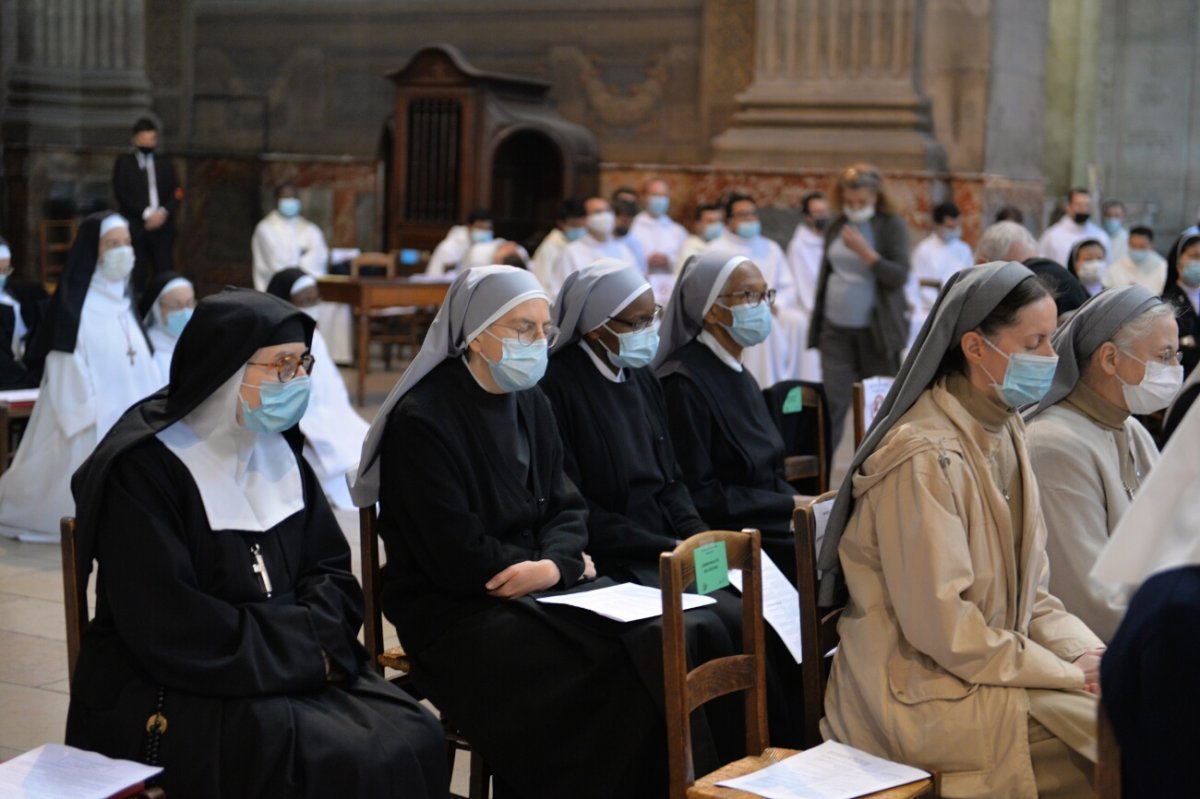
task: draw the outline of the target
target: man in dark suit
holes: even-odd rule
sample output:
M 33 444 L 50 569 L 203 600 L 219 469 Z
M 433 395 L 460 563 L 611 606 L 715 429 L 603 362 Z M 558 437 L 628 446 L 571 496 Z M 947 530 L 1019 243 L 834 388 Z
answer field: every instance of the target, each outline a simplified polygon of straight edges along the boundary
M 138 288 L 143 287 L 151 275 L 173 270 L 174 217 L 182 192 L 170 159 L 155 157 L 158 135 L 157 123 L 148 118 L 141 118 L 133 126 L 132 134 L 133 151 L 118 156 L 114 164 L 113 187 L 120 213 L 129 221 L 135 260 L 132 284 Z

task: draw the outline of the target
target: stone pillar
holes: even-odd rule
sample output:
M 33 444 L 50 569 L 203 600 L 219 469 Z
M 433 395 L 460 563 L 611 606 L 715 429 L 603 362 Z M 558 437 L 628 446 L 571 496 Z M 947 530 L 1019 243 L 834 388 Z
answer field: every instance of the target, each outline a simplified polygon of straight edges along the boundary
M 837 167 L 854 160 L 868 160 L 885 169 L 944 170 L 945 152 L 933 137 L 929 103 L 919 88 L 918 68 L 923 16 L 922 0 L 757 0 L 757 10 L 754 82 L 737 99 L 740 107 L 732 128 L 713 139 L 714 163 L 720 166 L 769 167 Z
M 150 112 L 150 94 L 144 66 L 144 0 L 17 0 L 5 4 L 3 26 L 16 32 L 13 52 L 4 52 L 6 100 L 2 120 L 5 143 L 23 142 L 40 146 L 89 146 L 127 143 L 131 125 L 137 117 Z

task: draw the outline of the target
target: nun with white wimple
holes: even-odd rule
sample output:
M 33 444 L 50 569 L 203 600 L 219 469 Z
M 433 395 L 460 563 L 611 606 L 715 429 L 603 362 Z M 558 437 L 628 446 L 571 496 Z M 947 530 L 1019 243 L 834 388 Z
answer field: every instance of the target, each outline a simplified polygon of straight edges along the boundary
M 196 302 L 194 286 L 188 279 L 177 273 L 168 271 L 157 274 L 150 282 L 138 302 L 138 313 L 145 327 L 148 338 L 154 350 L 154 357 L 165 385 L 170 373 L 170 365 L 177 341 L 192 315 Z
M 378 412 L 363 447 L 360 473 L 351 490 L 357 504 L 380 504 L 379 530 L 388 551 L 382 578 L 383 609 L 414 663 L 413 683 L 462 730 L 511 794 L 528 799 L 665 795 L 664 724 L 650 689 L 662 676 L 637 671 L 625 637 L 650 621 L 624 626 L 533 601 L 538 592 L 570 589 L 595 573 L 583 551 L 588 539 L 586 503 L 564 472 L 562 445 L 549 401 L 535 387 L 546 369 L 549 346 L 556 340 L 548 297 L 532 273 L 505 265 L 469 268 L 457 274 L 418 354 Z
M 1060 358 L 1052 388 L 1038 405 L 1025 413 L 1032 467 L 1037 476 L 1047 528 L 1051 592 L 1105 641 L 1110 640 L 1124 612 L 1088 577 L 1094 563 L 1160 456 L 1148 430 L 1133 416 L 1158 412 L 1171 403 L 1182 383 L 1183 369 L 1178 360 L 1178 329 L 1173 308 L 1141 285 L 1103 291 L 1087 300 L 1055 334 L 1054 347 Z
M 1143 485 L 1097 561 L 1090 577 L 1109 591 L 1111 602 L 1128 608 L 1102 660 L 1103 703 L 1120 747 L 1124 797 L 1188 797 L 1195 794 L 1196 707 L 1200 704 L 1200 687 L 1195 678 L 1200 666 L 1197 632 L 1200 627 L 1200 464 L 1200 406 L 1193 406 L 1183 419 L 1152 474 Z
M 311 393 L 307 410 L 300 422 L 300 429 L 305 438 L 304 455 L 316 474 L 329 501 L 338 508 L 351 510 L 354 506 L 347 484 L 347 476 L 356 469 L 363 441 L 369 426 L 352 406 L 345 383 L 331 356 L 324 337 L 318 328 L 313 334 L 311 348 L 316 366 L 311 376 Z M 316 279 L 299 268 L 289 268 L 273 274 L 266 292 L 293 304 L 316 322 L 321 307 L 319 289 Z
M 1051 344 L 1058 313 L 1050 291 L 1022 264 L 994 262 L 957 273 L 946 283 L 864 443 L 856 453 L 829 518 L 819 562 L 829 594 L 841 573 L 849 595 L 825 700 L 824 736 L 882 756 L 942 772 L 945 797 L 1091 797 L 1101 641 L 1049 592 L 1045 524 L 1018 406 L 1040 401 L 1050 386 L 1057 362 Z
M 80 226 L 59 283 L 25 357 L 30 371 L 41 376 L 39 399 L 10 469 L 0 476 L 0 535 L 31 541 L 58 542 L 60 518 L 75 514 L 69 486 L 70 477 L 127 407 L 161 387 L 164 382 L 130 298 L 129 278 L 134 258 L 127 220 L 114 212 L 90 216 Z

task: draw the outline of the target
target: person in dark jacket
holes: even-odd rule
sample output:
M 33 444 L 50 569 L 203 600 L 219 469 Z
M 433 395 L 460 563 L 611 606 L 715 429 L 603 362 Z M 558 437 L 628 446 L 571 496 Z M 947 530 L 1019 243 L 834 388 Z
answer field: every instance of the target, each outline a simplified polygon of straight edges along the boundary
M 858 163 L 843 172 L 831 195 L 831 206 L 839 212 L 827 229 L 808 346 L 820 349 L 825 390 L 830 407 L 832 442 L 840 441 L 843 424 L 852 402 L 853 383 L 872 376 L 895 376 L 909 335 L 909 314 L 905 293 L 910 267 L 909 234 L 904 220 L 893 210 L 884 189 L 881 173 L 873 166 Z
M 133 126 L 133 149 L 118 156 L 113 168 L 113 188 L 120 213 L 129 220 L 135 255 L 135 268 L 131 285 L 140 290 L 152 275 L 173 270 L 173 248 L 175 236 L 175 216 L 178 209 L 181 189 L 170 159 L 156 156 L 159 128 L 150 118 L 141 118 Z

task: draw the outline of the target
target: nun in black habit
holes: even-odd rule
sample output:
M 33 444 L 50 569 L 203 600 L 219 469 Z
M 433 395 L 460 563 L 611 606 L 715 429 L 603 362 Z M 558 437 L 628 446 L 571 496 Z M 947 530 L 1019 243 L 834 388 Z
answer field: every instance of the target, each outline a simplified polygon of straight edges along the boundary
M 98 561 L 96 616 L 85 633 L 72 687 L 66 742 L 114 757 L 148 761 L 165 767 L 160 782 L 172 799 L 183 797 L 445 797 L 447 783 L 443 733 L 431 713 L 372 673 L 357 637 L 364 603 L 343 534 L 302 456 L 296 422 L 306 405 L 312 320 L 279 298 L 247 290 L 228 289 L 201 302 L 179 340 L 167 387 L 129 409 L 74 476 L 80 570 Z M 148 718 L 163 716 L 158 732 L 148 732 Z
M 662 702 L 661 626 L 658 620 L 621 625 L 585 611 L 539 604 L 536 594 L 613 584 L 607 578 L 579 585 L 594 574 L 588 555 L 587 505 L 563 469 L 564 452 L 549 401 L 534 387 L 545 371 L 548 347 L 556 337 L 546 294 L 532 273 L 505 265 L 464 269 L 454 281 L 419 353 L 381 408 L 364 444 L 360 472 L 350 491 L 360 506 L 380 501 L 380 532 L 387 550 L 382 597 L 385 612 L 414 663 L 413 681 L 466 736 L 494 770 L 499 795 L 536 799 L 571 797 L 660 797 L 665 795 L 666 750 Z M 688 622 L 692 658 L 730 653 L 726 629 L 708 614 L 709 624 Z M 711 730 L 699 712 L 693 718 L 697 769 L 711 768 Z
M 673 290 L 654 364 L 666 398 L 672 442 L 690 494 L 700 515 L 716 529 L 758 528 L 763 534 L 762 547 L 789 577 L 795 578 L 795 553 L 790 521 L 797 504 L 796 492 L 783 477 L 784 443 L 757 383 L 738 360 L 742 349 L 764 339 L 755 334 L 770 329 L 768 288 L 756 266 L 745 257 L 710 250 L 688 260 Z
M 666 403 L 659 383 L 649 366 L 658 348 L 658 323 L 662 311 L 639 268 L 613 259 L 603 259 L 567 278 L 551 311 L 561 335 L 551 350 L 549 368 L 539 387 L 550 399 L 563 441 L 566 472 L 588 502 L 588 550 L 600 575 L 659 587 L 659 554 L 673 549 L 680 540 L 709 529 L 695 509 L 670 442 Z M 769 716 L 773 745 L 802 746 L 802 688 L 799 668 L 774 630 L 767 627 Z M 713 593 L 718 604 L 712 608 L 733 641 L 741 641 L 741 598 L 732 588 Z M 709 610 L 698 610 L 687 614 L 693 622 Z

